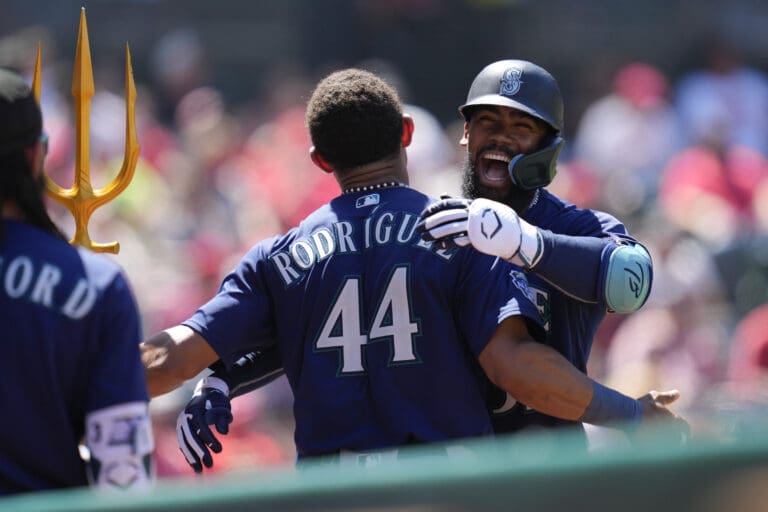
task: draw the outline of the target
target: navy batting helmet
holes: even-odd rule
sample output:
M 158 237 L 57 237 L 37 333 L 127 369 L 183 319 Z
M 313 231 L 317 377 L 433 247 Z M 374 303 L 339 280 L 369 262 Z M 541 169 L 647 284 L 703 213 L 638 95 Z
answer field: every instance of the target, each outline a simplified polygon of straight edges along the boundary
M 524 189 L 533 189 L 549 185 L 556 173 L 556 159 L 564 143 L 562 136 L 564 111 L 562 95 L 556 81 L 552 75 L 540 66 L 524 60 L 501 60 L 488 65 L 476 76 L 470 88 L 465 104 L 459 107 L 460 112 L 468 122 L 472 108 L 476 106 L 493 105 L 517 109 L 543 121 L 554 130 L 555 136 L 546 147 L 528 155 L 518 155 L 510 162 L 509 171 L 514 183 Z
M 458 109 L 466 119 L 467 108 L 477 105 L 497 105 L 518 109 L 544 121 L 559 134 L 563 128 L 563 99 L 557 83 L 553 76 L 540 66 L 524 60 L 503 60 L 489 64 L 476 76 L 470 88 L 466 102 Z

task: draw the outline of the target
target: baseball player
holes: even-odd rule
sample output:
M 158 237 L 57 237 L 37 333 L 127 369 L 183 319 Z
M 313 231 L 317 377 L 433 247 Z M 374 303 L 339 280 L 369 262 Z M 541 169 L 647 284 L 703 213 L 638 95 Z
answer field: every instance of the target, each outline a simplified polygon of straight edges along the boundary
M 423 213 L 420 227 L 424 238 L 446 247 L 471 245 L 479 251 L 499 257 L 522 267 L 526 273 L 529 288 L 544 320 L 548 343 L 584 373 L 595 333 L 606 312 L 629 313 L 641 308 L 649 295 L 652 278 L 651 258 L 645 248 L 629 235 L 623 224 L 607 213 L 579 208 L 560 199 L 546 189 L 556 175 L 556 161 L 563 144 L 563 101 L 557 82 L 549 72 L 533 63 L 521 60 L 502 60 L 486 66 L 474 79 L 465 102 L 459 109 L 465 120 L 461 143 L 467 150 L 463 184 L 464 195 L 472 200 L 446 199 L 432 205 Z M 494 427 L 497 432 L 510 432 L 534 426 L 554 426 L 573 423 L 537 413 L 526 404 L 499 392 L 494 405 Z
M 288 233 L 257 244 L 225 279 L 218 294 L 184 323 L 161 333 L 141 345 L 152 396 L 169 391 L 219 359 L 235 372 L 240 354 L 257 350 L 262 354 L 250 361 L 273 357 L 286 373 L 294 395 L 295 439 L 299 460 L 321 456 L 338 457 L 349 450 L 365 456 L 402 446 L 488 435 L 493 431 L 486 403 L 489 381 L 551 415 L 603 424 L 635 419 L 672 416 L 662 405 L 676 398 L 675 394 L 647 396 L 638 401 L 594 383 L 551 348 L 533 340 L 541 334 L 538 311 L 528 295 L 524 274 L 516 267 L 468 248 L 441 249 L 422 240 L 416 231 L 418 216 L 433 200 L 408 187 L 405 150 L 410 142 L 414 122 L 403 114 L 396 92 L 375 76 L 355 69 L 331 74 L 318 85 L 307 107 L 307 121 L 314 146 L 310 152 L 316 165 L 337 178 L 343 194 L 315 212 Z M 180 414 L 178 427 L 182 452 L 197 471 L 212 463 L 208 448 L 217 451 L 207 425 L 199 424 L 200 410 Z M 203 412 L 216 413 L 226 426 L 229 388 L 222 378 L 210 377 L 200 383 Z M 276 372 L 274 368 L 258 377 L 263 382 Z
M 132 490 L 149 487 L 154 477 L 152 458 L 153 440 L 147 404 L 148 398 L 138 347 L 141 337 L 138 310 L 128 284 L 119 267 L 104 257 L 70 245 L 49 217 L 43 201 L 43 163 L 47 150 L 47 139 L 42 130 L 42 115 L 32 92 L 17 73 L 0 69 L 0 203 L 3 207 L 0 228 L 0 319 L 4 332 L 0 373 L 5 381 L 0 392 L 0 408 L 14 417 L 0 428 L 0 495 L 91 484 L 100 488 Z M 78 444 L 83 441 L 91 454 L 87 465 L 79 455 Z

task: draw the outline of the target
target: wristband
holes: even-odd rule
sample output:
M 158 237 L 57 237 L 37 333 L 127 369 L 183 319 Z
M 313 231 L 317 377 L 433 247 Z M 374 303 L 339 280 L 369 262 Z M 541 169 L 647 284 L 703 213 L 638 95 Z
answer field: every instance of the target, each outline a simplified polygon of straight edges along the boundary
M 591 401 L 580 419 L 583 422 L 595 425 L 602 425 L 618 423 L 635 422 L 639 422 L 642 418 L 642 407 L 639 401 L 593 381 L 593 396 Z
M 199 396 L 202 392 L 202 388 L 211 388 L 216 390 L 222 393 L 226 396 L 229 396 L 229 387 L 225 381 L 220 378 L 210 375 L 198 381 L 194 391 L 193 396 Z
M 507 259 L 512 263 L 527 269 L 534 267 L 540 260 L 543 254 L 544 243 L 538 228 L 528 223 L 522 219 L 518 219 L 521 232 L 520 245 L 518 250 L 513 256 Z

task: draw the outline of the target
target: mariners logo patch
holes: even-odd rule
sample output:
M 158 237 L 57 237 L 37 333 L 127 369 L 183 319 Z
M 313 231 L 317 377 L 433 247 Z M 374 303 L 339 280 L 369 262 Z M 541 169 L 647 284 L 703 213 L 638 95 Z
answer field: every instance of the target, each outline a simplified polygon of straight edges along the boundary
M 380 201 L 380 197 L 379 194 L 369 194 L 361 197 L 356 200 L 356 208 L 361 208 L 371 206 L 378 205 Z
M 499 94 L 506 96 L 513 96 L 519 91 L 522 83 L 522 70 L 517 68 L 508 68 L 503 74 L 500 87 Z

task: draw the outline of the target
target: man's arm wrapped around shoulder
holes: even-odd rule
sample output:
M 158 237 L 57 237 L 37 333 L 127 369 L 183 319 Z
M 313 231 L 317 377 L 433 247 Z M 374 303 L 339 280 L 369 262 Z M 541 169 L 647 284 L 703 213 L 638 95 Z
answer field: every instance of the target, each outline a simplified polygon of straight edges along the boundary
M 260 351 L 248 353 L 241 357 L 229 368 L 220 360 L 210 366 L 212 373 L 198 381 L 193 396 L 179 415 L 177 421 L 177 433 L 180 449 L 188 462 L 195 472 L 201 473 L 204 467 L 212 468 L 213 462 L 211 451 L 219 454 L 223 447 L 209 426 L 214 425 L 219 434 L 226 435 L 233 418 L 231 411 L 231 399 L 259 388 L 273 381 L 284 373 L 277 347 L 272 347 Z
M 523 219 L 509 206 L 486 199 L 467 200 L 447 198 L 430 205 L 422 214 L 417 228 L 424 239 L 448 247 L 472 245 L 478 251 L 505 259 L 534 273 L 565 294 L 582 302 L 602 305 L 610 312 L 629 313 L 640 308 L 648 298 L 652 282 L 652 261 L 647 250 L 629 236 L 607 233 L 603 236 L 580 236 L 559 234 L 534 226 Z

